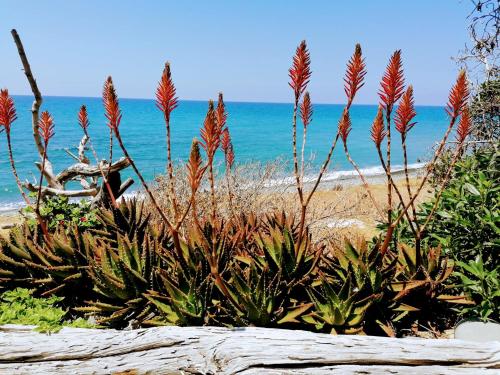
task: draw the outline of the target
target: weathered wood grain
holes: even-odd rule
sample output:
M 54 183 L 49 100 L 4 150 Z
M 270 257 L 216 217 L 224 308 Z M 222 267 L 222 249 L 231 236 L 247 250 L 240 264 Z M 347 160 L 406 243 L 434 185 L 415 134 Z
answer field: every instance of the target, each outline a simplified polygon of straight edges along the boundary
M 395 374 L 498 374 L 500 367 L 500 342 L 478 343 L 455 340 L 398 339 L 362 336 L 336 336 L 299 331 L 257 328 L 231 329 L 212 327 L 164 327 L 126 331 L 77 329 L 66 328 L 56 334 L 48 335 L 36 333 L 25 327 L 3 325 L 0 329 L 0 374 L 107 374 L 124 372 L 142 374 L 329 374 L 380 374 L 389 372 Z

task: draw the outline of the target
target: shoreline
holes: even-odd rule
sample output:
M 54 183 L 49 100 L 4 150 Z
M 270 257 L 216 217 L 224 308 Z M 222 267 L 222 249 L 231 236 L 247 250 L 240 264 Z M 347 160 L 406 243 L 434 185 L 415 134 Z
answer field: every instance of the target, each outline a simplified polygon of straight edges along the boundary
M 337 171 L 326 172 L 323 177 L 317 191 L 326 191 L 339 188 L 344 188 L 363 185 L 356 170 L 341 170 Z M 274 179 L 265 184 L 263 191 L 267 193 L 275 191 L 281 188 L 285 192 L 295 189 L 295 179 L 292 175 L 279 179 Z M 369 185 L 374 185 L 382 184 L 386 182 L 386 175 L 381 166 L 369 167 L 360 169 Z M 16 201 L 14 202 L 4 202 L 0 203 L 0 218 L 11 217 L 20 215 L 20 210 L 26 206 L 23 201 Z M 409 177 L 413 179 L 418 178 L 425 169 L 426 163 L 417 163 L 408 165 Z M 306 175 L 304 179 L 304 186 L 305 190 L 310 190 L 315 182 L 318 174 Z M 397 165 L 392 168 L 392 175 L 396 181 L 404 177 L 404 170 L 402 166 Z M 128 198 L 141 194 L 138 190 L 123 195 Z M 2 220 L 0 220 L 0 229 L 1 225 Z M 13 207 L 5 207 L 11 205 Z

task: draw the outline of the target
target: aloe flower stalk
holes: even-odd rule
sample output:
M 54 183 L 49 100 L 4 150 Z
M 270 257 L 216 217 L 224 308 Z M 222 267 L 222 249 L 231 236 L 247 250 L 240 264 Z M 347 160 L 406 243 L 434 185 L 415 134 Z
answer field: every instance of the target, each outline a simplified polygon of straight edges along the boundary
M 112 113 L 116 113 L 116 109 L 112 108 L 113 105 L 111 100 L 107 97 L 113 84 L 111 77 L 108 77 L 104 84 L 103 91 L 103 104 L 105 108 L 105 114 L 108 121 L 109 133 L 109 166 L 108 170 L 106 174 L 106 179 L 110 178 L 109 177 L 110 169 L 113 159 L 113 136 L 114 132 L 113 127 L 118 127 L 121 120 L 121 113 L 114 118 L 112 117 L 107 117 Z M 114 197 L 111 199 L 114 201 Z
M 178 219 L 178 207 L 175 194 L 175 187 L 171 149 L 171 127 L 170 120 L 172 111 L 178 106 L 178 100 L 176 96 L 176 89 L 173 82 L 171 74 L 170 64 L 166 62 L 164 70 L 156 91 L 156 104 L 159 110 L 163 112 L 166 129 L 167 155 L 167 168 L 169 183 L 169 196 L 172 203 L 175 218 Z
M 13 155 L 11 139 L 11 127 L 13 122 L 17 119 L 17 115 L 15 107 L 14 102 L 7 89 L 2 89 L 0 92 L 0 125 L 5 131 L 7 142 L 8 151 L 11 168 L 20 192 L 23 198 L 28 205 L 32 205 L 22 186 L 22 184 L 18 175 Z
M 381 147 L 382 142 L 386 135 L 385 126 L 384 127 L 383 109 L 380 104 L 375 118 L 372 124 L 371 131 L 371 138 L 374 143 L 376 147 L 380 162 L 382 166 L 387 178 L 392 180 L 392 176 L 388 172 L 384 159 L 382 152 Z M 398 196 L 400 204 L 404 207 L 405 203 L 403 197 L 396 184 L 392 181 L 393 188 Z M 414 227 L 414 222 L 406 211 L 406 216 L 409 222 L 412 231 L 415 236 L 417 233 Z
M 414 106 L 413 87 L 410 85 L 402 96 L 400 103 L 397 109 L 394 121 L 396 130 L 401 134 L 401 143 L 403 151 L 403 161 L 405 178 L 408 195 L 410 200 L 412 197 L 412 193 L 409 180 L 408 163 L 407 149 L 406 140 L 408 131 L 417 123 L 412 121 L 416 115 L 416 112 Z M 417 227 L 419 226 L 418 222 L 416 219 L 416 211 L 415 204 L 412 202 L 411 207 L 414 220 Z
M 191 198 L 190 198 L 192 210 L 193 219 L 195 223 L 199 225 L 197 214 L 196 199 L 196 193 L 199 188 L 204 173 L 207 167 L 203 165 L 203 161 L 200 152 L 199 142 L 195 137 L 192 142 L 190 154 L 188 162 L 186 166 L 188 173 L 188 182 L 190 186 L 191 190 Z
M 228 127 L 227 126 L 222 130 L 221 141 L 221 148 L 223 152 L 225 157 L 226 171 L 225 175 L 228 192 L 228 197 L 230 209 L 233 214 L 234 214 L 233 200 L 233 196 L 231 182 L 231 169 L 234 163 L 234 152 L 230 134 Z
M 294 174 L 296 181 L 296 185 L 301 207 L 301 216 L 299 230 L 299 237 L 297 243 L 297 249 L 300 247 L 303 235 L 307 206 L 303 192 L 303 182 L 300 176 L 297 152 L 297 113 L 301 96 L 305 91 L 311 77 L 310 60 L 310 55 L 305 41 L 302 41 L 297 48 L 293 59 L 292 66 L 289 70 L 289 76 L 290 80 L 289 85 L 292 89 L 294 93 L 294 104 L 292 120 L 292 146 L 294 169 Z M 303 139 L 306 137 L 303 134 Z
M 50 140 L 55 134 L 54 130 L 54 126 L 53 119 L 49 112 L 45 111 L 40 115 L 39 126 L 39 133 L 41 138 L 43 142 L 44 150 L 42 160 L 42 164 L 39 183 L 35 211 L 40 214 L 39 208 L 42 192 L 42 187 L 45 165 L 47 159 L 48 145 Z
M 209 172 L 209 177 L 211 196 L 211 217 L 212 223 L 215 223 L 217 212 L 217 206 L 215 192 L 215 182 L 213 164 L 215 154 L 220 145 L 221 138 L 220 129 L 218 124 L 213 101 L 210 99 L 207 112 L 202 129 L 201 128 L 200 134 L 203 141 L 202 145 L 207 155 L 207 165 Z
M 305 162 L 304 158 L 305 152 L 305 148 L 307 136 L 307 129 L 312 120 L 313 110 L 309 92 L 306 91 L 300 104 L 299 113 L 303 126 L 303 134 L 301 154 L 301 161 L 300 176 L 301 182 L 303 185 Z
M 297 151 L 297 114 L 300 98 L 305 91 L 311 77 L 310 62 L 310 55 L 305 41 L 302 41 L 297 48 L 293 59 L 292 66 L 289 70 L 289 74 L 290 80 L 289 85 L 292 89 L 294 93 L 294 105 L 292 123 L 292 143 L 293 151 L 294 173 L 296 180 L 298 193 L 301 205 L 304 206 L 303 189 L 299 174 L 299 169 Z
M 393 107 L 403 94 L 404 86 L 404 79 L 401 55 L 401 51 L 397 49 L 390 58 L 387 68 L 381 81 L 381 88 L 379 92 L 379 96 L 382 104 L 385 110 L 386 118 L 386 126 L 387 152 L 386 163 L 388 172 L 387 187 L 387 203 L 388 207 L 387 212 L 389 226 L 391 224 L 392 218 L 392 194 L 393 186 L 391 177 L 391 115 Z
M 37 209 L 33 208 L 31 201 L 25 192 L 17 171 L 13 154 L 11 138 L 11 127 L 13 123 L 17 118 L 17 115 L 14 102 L 7 89 L 2 89 L 0 92 L 0 125 L 4 130 L 6 135 L 9 160 L 12 172 L 19 190 L 23 199 L 28 207 L 32 207 L 35 212 L 39 224 L 45 237 L 46 241 L 50 241 L 50 238 L 46 224 Z M 42 166 L 41 172 L 43 177 L 44 166 Z M 47 134 L 48 137 L 50 135 L 50 131 Z M 40 185 L 41 187 L 41 180 Z

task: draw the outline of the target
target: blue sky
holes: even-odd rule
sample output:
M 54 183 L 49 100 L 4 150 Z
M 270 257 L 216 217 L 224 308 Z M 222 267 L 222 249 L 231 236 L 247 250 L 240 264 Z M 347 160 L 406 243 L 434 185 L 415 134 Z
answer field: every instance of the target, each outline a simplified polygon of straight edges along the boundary
M 307 40 L 310 48 L 313 74 L 310 88 L 312 100 L 317 103 L 344 103 L 342 80 L 346 63 L 357 41 L 361 43 L 367 63 L 368 73 L 365 86 L 358 95 L 358 103 L 377 103 L 378 83 L 390 54 L 396 49 L 402 49 L 407 81 L 414 85 L 417 104 L 441 105 L 446 102 L 448 91 L 456 76 L 457 66 L 451 59 L 467 43 L 466 18 L 471 6 L 468 0 L 395 0 L 319 1 L 276 0 L 148 1 L 112 0 L 38 1 L 0 0 L 0 87 L 8 87 L 13 94 L 30 94 L 29 87 L 21 70 L 18 56 L 10 35 L 10 28 L 18 28 L 43 95 L 84 96 L 99 96 L 105 76 L 112 74 L 120 97 L 152 97 L 165 60 L 171 61 L 174 80 L 180 98 L 205 100 L 216 97 L 217 91 L 223 91 L 227 101 L 290 102 L 292 97 L 289 87 L 287 73 L 296 45 L 303 39 Z

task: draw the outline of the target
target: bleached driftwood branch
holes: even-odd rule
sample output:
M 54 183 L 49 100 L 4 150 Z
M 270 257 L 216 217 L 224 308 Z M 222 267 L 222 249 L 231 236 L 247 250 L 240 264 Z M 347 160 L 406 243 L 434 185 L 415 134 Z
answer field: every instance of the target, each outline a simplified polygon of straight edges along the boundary
M 231 329 L 212 327 L 164 327 L 126 331 L 104 330 L 93 330 L 66 328 L 57 334 L 47 335 L 36 333 L 22 327 L 5 327 L 0 327 L 0 367 L 0 373 L 17 374 L 109 374 L 118 373 L 141 374 L 349 374 L 357 373 L 370 374 L 392 373 L 397 374 L 497 374 L 500 367 L 500 342 L 478 343 L 455 340 L 438 340 L 413 338 L 401 339 L 361 336 L 337 336 L 300 331 L 258 328 Z
M 129 160 L 123 157 L 113 163 L 110 168 L 107 161 L 101 161 L 100 166 L 91 165 L 84 163 L 76 163 L 59 173 L 56 177 L 57 182 L 64 185 L 67 182 L 79 176 L 90 177 L 95 177 L 101 175 L 100 168 L 105 171 L 109 169 L 109 173 L 118 172 L 130 165 Z
M 12 28 L 11 33 L 15 43 L 23 66 L 24 72 L 30 85 L 34 97 L 34 101 L 32 105 L 32 131 L 36 146 L 41 159 L 43 158 L 44 148 L 39 131 L 39 127 L 38 123 L 39 119 L 39 112 L 43 99 L 33 74 L 22 43 L 20 38 L 16 30 Z M 46 160 L 44 174 L 47 179 L 49 186 L 54 187 L 58 187 L 53 185 L 54 177 L 50 160 Z
M 123 169 L 129 167 L 129 162 L 126 158 L 122 158 L 115 162 L 111 166 L 104 160 L 100 161 L 98 165 L 92 166 L 85 154 L 87 144 L 90 140 L 86 133 L 78 144 L 78 155 L 75 155 L 68 150 L 65 151 L 78 162 L 65 169 L 55 176 L 52 165 L 48 157 L 42 172 L 42 162 L 36 162 L 35 164 L 45 177 L 48 186 L 41 186 L 41 192 L 43 196 L 52 195 L 59 195 L 71 197 L 81 197 L 90 196 L 105 200 L 109 197 L 105 194 L 98 194 L 102 191 L 102 187 L 98 186 L 98 180 L 104 170 L 108 176 L 115 174 L 114 180 L 118 181 L 117 186 L 112 188 L 116 193 L 120 192 L 120 196 L 133 182 L 133 180 L 128 180 L 119 186 L 119 172 Z M 32 107 L 32 123 L 33 137 L 41 160 L 44 155 L 44 147 L 39 132 L 39 112 L 43 99 L 33 74 L 21 40 L 16 30 L 14 28 L 11 32 L 18 51 L 23 67 L 26 76 L 34 96 L 34 101 Z M 84 189 L 76 190 L 67 190 L 64 185 L 71 180 L 75 180 L 79 181 Z M 39 187 L 29 182 L 25 182 L 24 187 L 33 192 L 37 192 Z M 117 194 L 115 198 L 120 197 Z
M 97 188 L 90 188 L 75 190 L 70 190 L 53 188 L 46 186 L 42 186 L 41 191 L 41 196 L 55 196 L 78 197 L 89 197 L 96 196 L 99 191 Z M 35 185 L 29 182 L 26 182 L 22 185 L 28 190 L 32 192 L 38 192 L 38 185 Z

